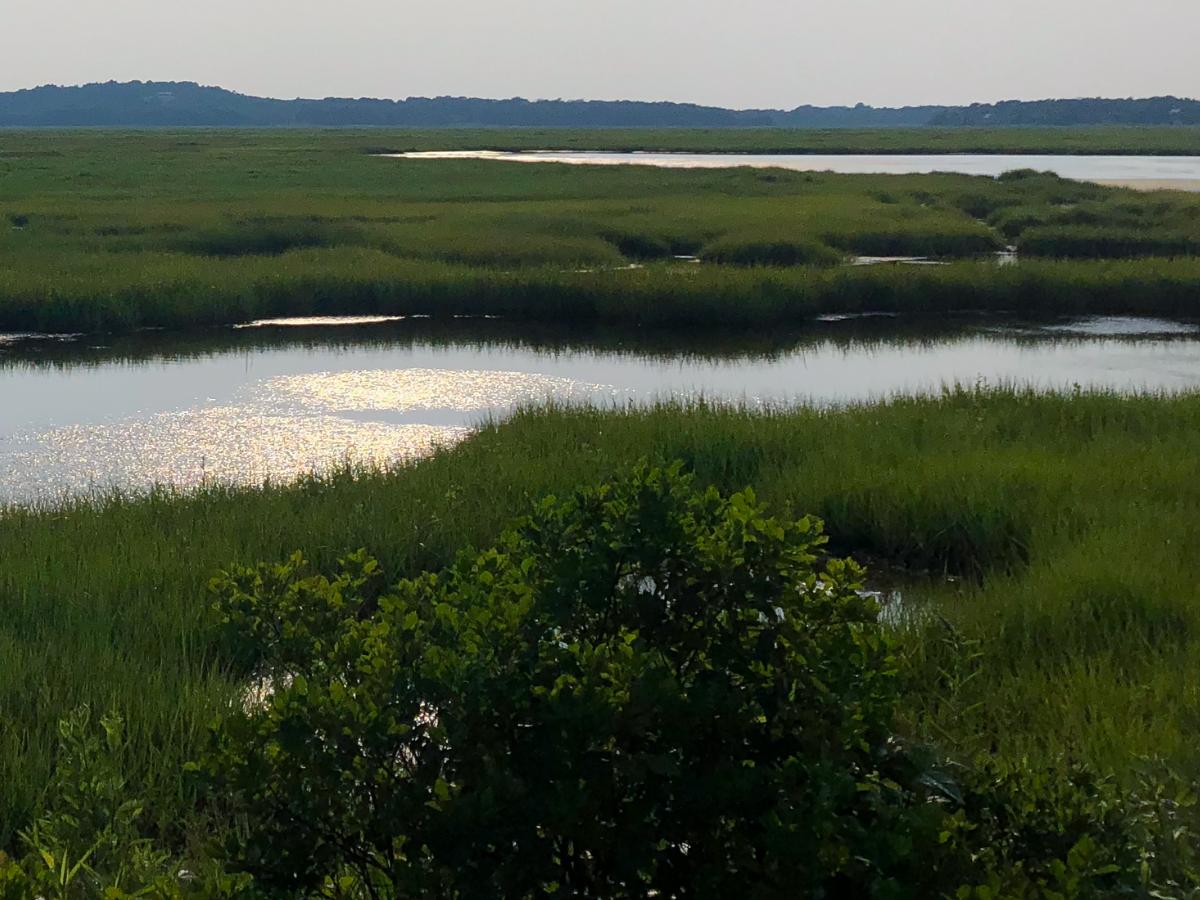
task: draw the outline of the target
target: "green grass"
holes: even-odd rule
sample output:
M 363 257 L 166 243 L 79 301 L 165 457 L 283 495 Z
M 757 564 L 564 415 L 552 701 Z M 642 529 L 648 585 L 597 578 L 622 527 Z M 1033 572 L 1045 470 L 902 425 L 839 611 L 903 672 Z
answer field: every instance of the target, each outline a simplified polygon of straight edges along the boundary
M 1190 777 L 1200 777 L 1200 602 L 1200 498 L 1193 465 L 1200 452 L 1200 397 L 1046 396 L 998 389 L 829 410 L 755 412 L 697 406 L 611 411 L 556 409 L 527 411 L 432 459 L 388 473 L 347 473 L 259 490 L 211 489 L 189 497 L 108 498 L 45 510 L 13 509 L 0 517 L 0 828 L 5 838 L 25 819 L 52 762 L 56 718 L 77 704 L 118 705 L 128 716 L 136 750 L 129 769 L 152 783 L 156 809 L 168 818 L 189 802 L 177 768 L 193 749 L 205 722 L 237 689 L 222 673 L 222 653 L 204 624 L 207 579 L 228 563 L 280 559 L 301 548 L 322 568 L 349 549 L 365 547 L 381 559 L 391 578 L 446 564 L 464 546 L 484 546 L 534 499 L 622 471 L 639 458 L 683 459 L 703 480 L 731 490 L 751 483 L 774 507 L 825 517 L 837 551 L 860 553 L 885 575 L 884 564 L 932 574 L 909 583 L 907 596 L 943 617 L 917 620 L 901 635 L 910 678 L 903 709 L 903 730 L 966 757 L 986 751 L 1043 762 L 1068 755 L 1129 776 L 1149 757 L 1160 757 Z
M 484 314 L 543 321 L 779 323 L 831 311 L 958 308 L 1114 311 L 1194 312 L 1200 285 L 1194 254 L 1200 246 L 1200 197 L 1167 193 L 1144 195 L 1040 175 L 993 180 L 963 176 L 842 176 L 756 169 L 676 170 L 379 159 L 363 152 L 388 135 L 374 132 L 197 132 L 0 132 L 0 329 L 62 331 L 196 326 L 287 314 L 375 313 Z M 1071 268 L 1022 262 L 1021 271 L 997 273 L 990 254 L 1013 242 L 1033 256 L 1163 256 L 1163 260 Z M 956 265 L 923 274 L 850 270 L 842 264 L 856 255 L 930 255 Z M 474 132 L 412 133 L 411 139 L 468 142 Z M 673 261 L 676 255 L 700 256 L 702 264 Z
M 1200 155 L 1200 127 L 1089 127 L 929 127 L 872 129 L 704 128 L 463 128 L 441 129 L 346 129 L 322 132 L 326 138 L 379 153 L 439 150 L 477 150 L 520 151 L 525 150 L 766 153 L 787 154 L 893 153 L 912 154 L 983 153 L 989 154 L 1160 155 Z M 286 131 L 269 133 L 272 140 L 286 145 L 290 138 Z

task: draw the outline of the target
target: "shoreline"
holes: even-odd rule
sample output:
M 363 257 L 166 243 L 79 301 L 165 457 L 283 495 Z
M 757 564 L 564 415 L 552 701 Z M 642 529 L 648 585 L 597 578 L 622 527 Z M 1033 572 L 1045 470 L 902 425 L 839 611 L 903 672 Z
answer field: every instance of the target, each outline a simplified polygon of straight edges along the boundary
M 1200 179 L 1098 179 L 1091 183 L 1111 188 L 1123 188 L 1148 192 L 1165 190 L 1200 193 Z

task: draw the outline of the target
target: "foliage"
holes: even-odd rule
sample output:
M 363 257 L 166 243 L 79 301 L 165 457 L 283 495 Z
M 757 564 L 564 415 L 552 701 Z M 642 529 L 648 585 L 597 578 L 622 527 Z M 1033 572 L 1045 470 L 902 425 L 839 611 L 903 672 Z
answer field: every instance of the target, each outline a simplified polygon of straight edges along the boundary
M 179 773 L 204 745 L 207 723 L 242 690 L 254 658 L 235 654 L 202 620 L 206 598 L 196 587 L 222 566 L 280 559 L 302 546 L 318 571 L 331 571 L 344 547 L 368 547 L 390 581 L 451 565 L 460 547 L 492 547 L 507 523 L 539 498 L 608 478 L 645 456 L 659 464 L 682 457 L 699 481 L 731 492 L 749 483 L 772 508 L 791 506 L 821 514 L 834 549 L 871 562 L 877 587 L 897 586 L 911 615 L 901 624 L 903 686 L 898 711 L 900 731 L 968 761 L 981 753 L 1043 770 L 1071 756 L 1131 787 L 1149 756 L 1163 759 L 1186 781 L 1200 775 L 1200 727 L 1195 700 L 1200 693 L 1200 614 L 1193 600 L 1200 567 L 1199 491 L 1192 462 L 1200 452 L 1200 397 L 1121 397 L 1098 393 L 1047 395 L 997 388 L 833 408 L 754 411 L 698 403 L 617 410 L 551 408 L 523 411 L 432 459 L 387 471 L 351 471 L 251 489 L 212 487 L 193 496 L 103 497 L 0 513 L 0 842 L 12 853 L 16 830 L 30 827 L 58 752 L 58 721 L 80 704 L 121 709 L 129 742 L 124 763 L 154 822 L 182 819 L 200 801 Z
M 891 721 L 897 694 L 895 658 L 873 602 L 855 590 L 862 570 L 842 560 L 814 568 L 823 539 L 818 522 L 766 519 L 753 493 L 696 492 L 692 478 L 640 464 L 632 478 L 581 491 L 563 504 L 549 498 L 502 535 L 497 548 L 378 594 L 379 567 L 363 553 L 351 555 L 333 580 L 314 574 L 298 555 L 285 565 L 237 569 L 215 580 L 218 618 L 228 642 L 256 655 L 262 691 L 217 727 L 203 768 L 211 788 L 230 795 L 249 828 L 228 850 L 266 892 L 288 897 L 338 890 L 370 897 L 727 897 L 954 897 L 993 900 L 1188 896 L 1198 888 L 1190 793 L 1157 785 L 1140 795 L 1074 766 L 1043 771 L 986 758 L 975 768 L 939 766 L 930 752 L 897 740 Z
M 222 626 L 261 655 L 274 693 L 260 706 L 225 720 L 206 765 L 214 791 L 230 792 L 251 825 L 237 855 L 266 889 L 304 892 L 347 875 L 389 896 L 696 896 L 817 897 L 832 889 L 886 897 L 922 876 L 923 847 L 936 847 L 941 812 L 919 780 L 925 770 L 892 739 L 893 663 L 872 602 L 854 591 L 862 572 L 846 561 L 814 568 L 821 537 L 818 522 L 769 519 L 750 491 L 723 500 L 715 490 L 698 491 L 677 471 L 640 467 L 631 479 L 584 491 L 562 504 L 550 497 L 503 535 L 496 550 L 461 558 L 450 571 L 400 583 L 388 596 L 370 600 L 373 561 L 356 554 L 333 581 L 310 574 L 298 557 L 285 566 L 235 570 L 215 583 Z
M 60 743 L 52 775 L 45 787 L 43 804 L 30 828 L 20 834 L 20 855 L 15 860 L 0 851 L 0 900 L 233 900 L 255 896 L 249 875 L 227 872 L 201 848 L 192 848 L 187 864 L 147 822 L 139 787 L 130 781 L 123 719 L 113 711 L 93 721 L 89 708 L 83 705 L 60 722 Z M 219 833 L 209 822 L 209 837 Z
M 0 857 L 0 895 L 4 900 L 40 897 L 44 900 L 130 900 L 141 897 L 171 899 L 181 896 L 180 868 L 166 852 L 154 846 L 139 826 L 144 810 L 135 788 L 129 781 L 125 756 L 127 745 L 121 716 L 111 712 L 93 724 L 88 707 L 80 707 L 60 723 L 61 741 L 53 775 L 45 787 L 46 802 L 30 828 L 19 836 L 26 855 L 19 863 Z

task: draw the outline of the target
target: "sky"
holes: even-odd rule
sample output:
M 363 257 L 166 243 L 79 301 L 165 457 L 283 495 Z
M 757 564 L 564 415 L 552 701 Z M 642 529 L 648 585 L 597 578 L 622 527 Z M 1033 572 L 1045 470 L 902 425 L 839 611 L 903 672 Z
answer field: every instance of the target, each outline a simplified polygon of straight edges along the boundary
M 1196 43 L 1200 30 L 1200 3 L 1195 0 L 839 0 L 557 0 L 205 0 L 199 3 L 150 0 L 0 0 L 0 90 L 112 80 L 192 81 L 277 98 L 455 96 L 678 101 L 738 108 L 792 108 L 801 104 L 898 106 L 1062 97 L 1140 97 L 1169 94 L 1200 98 Z

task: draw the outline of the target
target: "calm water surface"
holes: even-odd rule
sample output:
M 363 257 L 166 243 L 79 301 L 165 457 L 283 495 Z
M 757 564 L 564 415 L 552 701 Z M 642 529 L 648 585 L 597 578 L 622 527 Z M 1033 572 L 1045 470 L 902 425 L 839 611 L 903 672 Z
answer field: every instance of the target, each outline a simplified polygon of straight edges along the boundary
M 1026 168 L 1054 172 L 1065 178 L 1080 180 L 1200 180 L 1200 157 L 951 154 L 941 155 L 871 155 L 845 154 L 831 155 L 809 154 L 793 155 L 658 153 L 555 152 L 442 151 L 395 154 L 395 158 L 472 158 L 535 163 L 551 162 L 602 165 L 645 165 L 675 168 L 722 168 L 739 166 L 782 168 L 803 171 L 829 171 L 841 174 L 923 174 L 945 172 L 994 177 L 1008 171 Z
M 432 447 L 461 440 L 480 421 L 526 403 L 552 400 L 606 404 L 703 397 L 756 405 L 842 403 L 897 394 L 935 392 L 951 384 L 1016 383 L 1045 389 L 1096 386 L 1125 391 L 1200 389 L 1200 331 L 1191 323 L 1105 318 L 1035 324 L 964 319 L 932 326 L 881 318 L 826 320 L 805 329 L 759 337 L 618 332 L 539 331 L 477 320 L 446 323 L 415 319 L 336 327 L 327 323 L 215 331 L 181 338 L 149 334 L 98 347 L 95 339 L 0 335 L 0 502 L 52 501 L 68 494 L 111 489 L 143 490 L 156 483 L 188 488 L 213 480 L 246 483 L 292 478 L 347 462 L 384 464 L 428 453 Z

